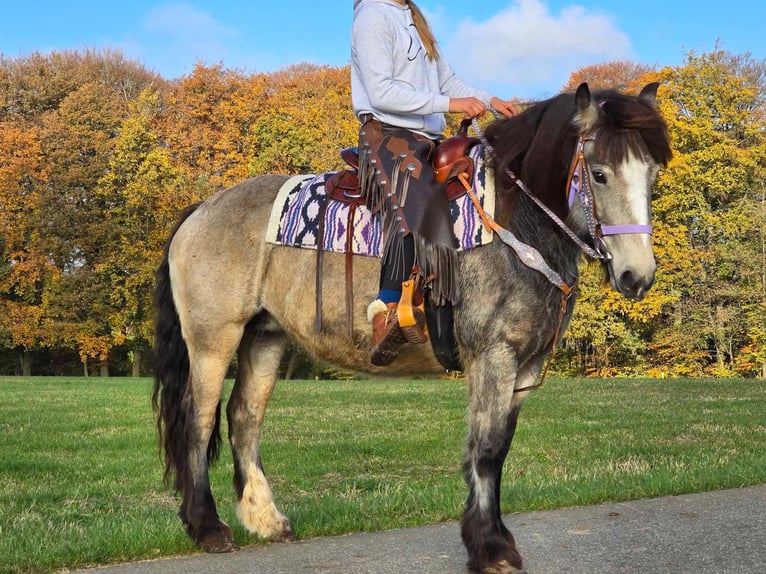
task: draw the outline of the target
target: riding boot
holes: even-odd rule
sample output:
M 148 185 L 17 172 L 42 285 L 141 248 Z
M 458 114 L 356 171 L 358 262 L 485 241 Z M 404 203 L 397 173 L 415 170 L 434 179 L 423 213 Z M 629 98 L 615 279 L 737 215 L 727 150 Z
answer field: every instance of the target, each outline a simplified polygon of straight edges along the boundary
M 420 344 L 427 341 L 425 315 L 421 307 L 409 307 L 403 317 L 399 316 L 398 310 L 399 304 L 395 303 L 384 304 L 381 300 L 376 300 L 368 308 L 368 319 L 371 315 L 371 320 L 373 329 L 371 363 L 377 366 L 387 366 L 395 360 L 401 348 L 405 343 Z
M 390 303 L 386 304 L 379 300 L 375 300 L 368 308 L 368 319 L 371 319 L 373 330 L 371 358 L 371 364 L 378 366 L 386 366 L 395 360 L 401 347 L 407 340 L 399 325 L 397 311 L 398 303 Z

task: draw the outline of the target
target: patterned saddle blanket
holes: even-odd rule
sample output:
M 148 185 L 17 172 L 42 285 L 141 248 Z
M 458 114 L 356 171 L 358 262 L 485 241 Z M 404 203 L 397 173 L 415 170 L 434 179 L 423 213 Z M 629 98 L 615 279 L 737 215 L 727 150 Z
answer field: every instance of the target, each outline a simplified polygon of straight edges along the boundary
M 337 171 L 316 175 L 301 175 L 290 178 L 280 189 L 273 205 L 266 237 L 268 243 L 294 247 L 316 249 L 321 208 L 326 200 L 326 183 Z M 352 233 L 351 243 L 353 254 L 377 257 L 381 256 L 383 240 L 381 218 L 363 206 L 355 209 L 352 226 L 348 223 L 349 204 L 331 200 L 325 210 L 323 251 L 346 253 L 347 234 Z M 465 194 L 450 202 L 455 242 L 457 250 L 469 250 L 492 241 L 492 232 L 483 227 L 479 214 L 470 198 Z M 485 162 L 483 146 L 477 145 L 471 149 L 469 156 L 475 164 L 472 186 L 484 210 L 490 217 L 494 216 L 495 195 L 493 178 L 489 174 Z

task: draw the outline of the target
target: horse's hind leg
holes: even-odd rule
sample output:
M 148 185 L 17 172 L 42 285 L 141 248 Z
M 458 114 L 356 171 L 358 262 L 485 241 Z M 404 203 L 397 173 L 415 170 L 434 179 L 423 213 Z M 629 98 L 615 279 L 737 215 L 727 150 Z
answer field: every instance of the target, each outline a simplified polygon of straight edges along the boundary
M 186 527 L 189 536 L 207 552 L 216 553 L 233 551 L 237 549 L 232 530 L 219 517 L 210 486 L 208 466 L 217 456 L 220 444 L 219 430 L 220 418 L 220 403 L 224 380 L 233 350 L 241 336 L 241 327 L 231 327 L 216 332 L 217 344 L 213 347 L 203 344 L 189 344 L 190 375 L 188 391 L 185 395 L 183 409 L 187 414 L 186 433 L 187 465 L 179 470 L 178 485 L 182 495 L 182 503 L 179 515 Z
M 287 341 L 285 336 L 266 314 L 262 313 L 254 318 L 248 326 L 238 352 L 238 374 L 227 408 L 229 427 L 229 437 L 233 454 L 235 475 L 234 480 L 238 500 L 237 513 L 242 524 L 251 532 L 268 539 L 278 541 L 288 541 L 295 540 L 288 520 L 276 507 L 271 489 L 263 471 L 259 450 L 259 441 L 266 407 L 275 385 L 281 360 Z

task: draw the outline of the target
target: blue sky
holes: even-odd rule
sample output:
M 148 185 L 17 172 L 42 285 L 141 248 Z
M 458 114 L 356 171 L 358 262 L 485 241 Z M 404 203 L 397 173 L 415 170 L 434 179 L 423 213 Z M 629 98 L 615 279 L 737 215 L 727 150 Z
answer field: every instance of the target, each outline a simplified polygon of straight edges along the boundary
M 570 72 L 589 64 L 628 59 L 658 67 L 681 64 L 689 51 L 704 52 L 719 46 L 733 53 L 750 53 L 756 59 L 766 59 L 766 0 L 719 1 L 655 0 L 419 0 L 419 5 L 427 13 L 443 51 L 458 75 L 473 84 L 503 97 L 539 98 L 554 95 L 567 80 Z M 341 66 L 348 64 L 352 0 L 273 1 L 185 0 L 135 0 L 104 4 L 102 0 L 72 0 L 68 2 L 41 0 L 0 0 L 0 54 L 13 58 L 39 51 L 92 48 L 115 48 L 169 79 L 188 73 L 196 62 L 218 63 L 247 72 L 272 71 L 288 65 L 303 62 Z

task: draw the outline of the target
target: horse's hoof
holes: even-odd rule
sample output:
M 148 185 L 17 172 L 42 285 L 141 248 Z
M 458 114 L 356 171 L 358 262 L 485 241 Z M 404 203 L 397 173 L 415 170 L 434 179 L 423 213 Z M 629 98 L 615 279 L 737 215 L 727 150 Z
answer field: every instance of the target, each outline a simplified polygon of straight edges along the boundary
M 508 560 L 503 559 L 491 566 L 484 567 L 481 571 L 481 574 L 526 574 L 526 571 L 522 569 L 514 567 Z
M 206 553 L 217 554 L 227 553 L 234 552 L 239 550 L 239 547 L 234 541 L 230 540 L 228 541 L 222 541 L 215 543 L 206 544 L 202 544 L 202 547 Z
M 273 536 L 268 539 L 272 542 L 281 543 L 290 543 L 298 541 L 298 537 L 291 531 L 288 530 Z
M 207 553 L 219 554 L 220 553 L 228 553 L 238 551 L 239 547 L 234 540 L 233 532 L 230 527 L 220 520 L 216 527 L 208 531 L 200 537 L 199 546 Z

